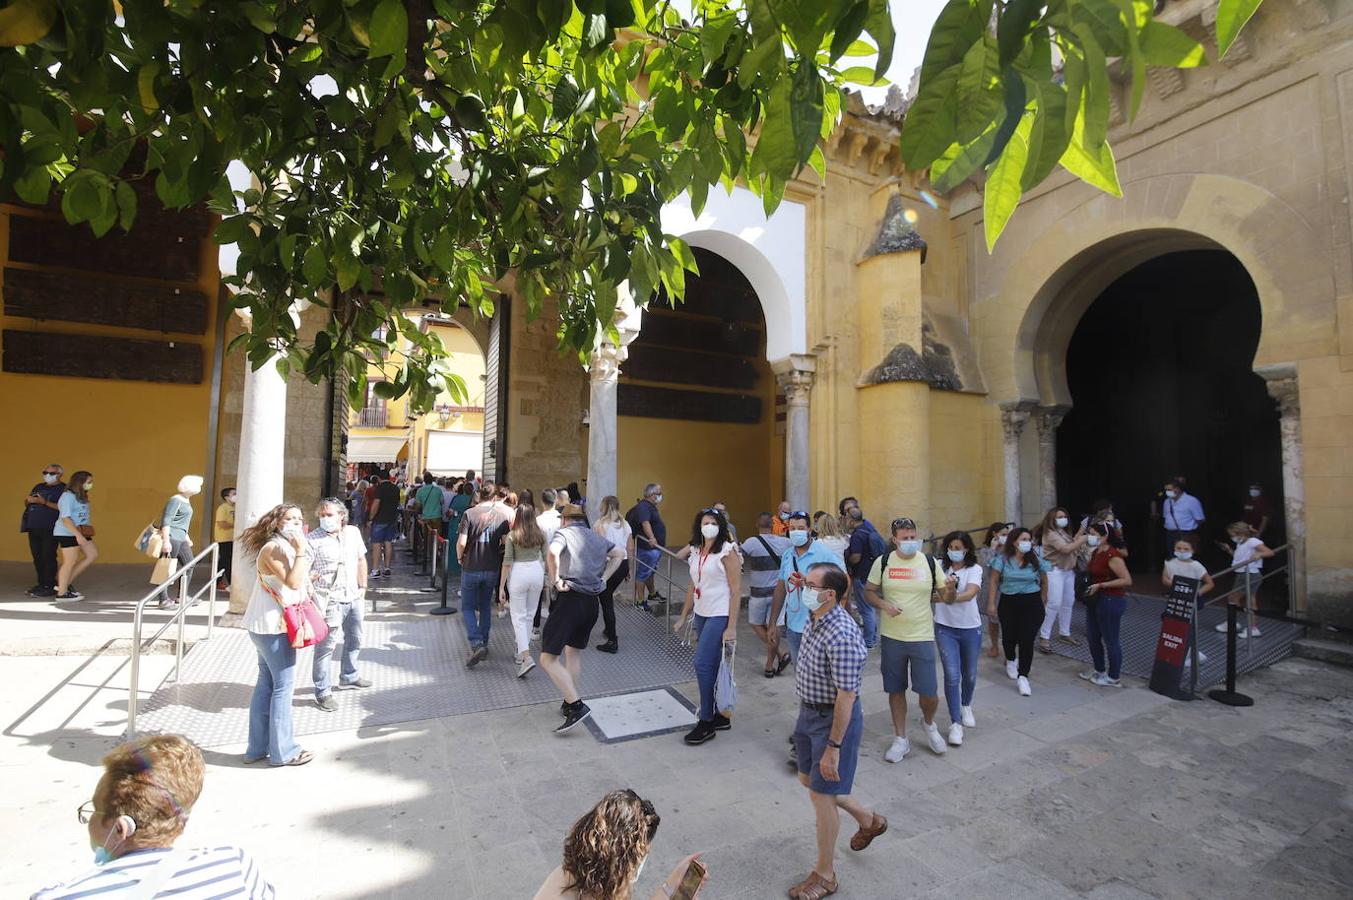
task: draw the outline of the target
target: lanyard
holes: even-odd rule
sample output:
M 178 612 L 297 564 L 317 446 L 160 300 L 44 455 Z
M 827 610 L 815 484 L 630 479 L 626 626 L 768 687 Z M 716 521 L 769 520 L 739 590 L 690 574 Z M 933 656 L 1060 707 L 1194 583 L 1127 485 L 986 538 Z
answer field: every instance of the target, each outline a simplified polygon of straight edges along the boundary
M 709 552 L 702 547 L 698 554 L 696 581 L 694 589 L 694 594 L 697 598 L 701 596 L 701 586 L 703 578 L 703 567 L 709 556 Z

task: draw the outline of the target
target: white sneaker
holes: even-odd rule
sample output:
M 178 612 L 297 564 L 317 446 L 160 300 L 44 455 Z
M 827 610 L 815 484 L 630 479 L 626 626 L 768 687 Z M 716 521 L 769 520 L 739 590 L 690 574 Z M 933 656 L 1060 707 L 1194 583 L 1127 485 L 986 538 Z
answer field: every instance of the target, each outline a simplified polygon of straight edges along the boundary
M 890 747 L 886 752 L 884 757 L 887 762 L 894 763 L 899 762 L 909 754 L 911 750 L 911 746 L 910 742 L 907 738 L 895 736 Z
M 1014 661 L 1007 661 L 1006 668 L 1007 675 L 1010 679 L 1014 679 L 1018 677 L 1018 664 Z
M 518 660 L 519 666 L 517 673 L 517 678 L 522 678 L 538 665 L 528 654 Z
M 1228 630 L 1228 622 L 1224 621 L 1215 626 L 1215 631 L 1225 634 Z M 1243 627 L 1237 630 L 1238 636 L 1243 631 Z
M 975 718 L 971 706 L 961 706 L 961 723 L 963 727 L 970 728 L 975 727 Z
M 933 722 L 924 726 L 931 750 L 938 755 L 942 755 L 947 749 L 945 741 L 939 730 L 938 725 Z
M 1184 663 L 1184 668 L 1187 669 L 1191 667 L 1192 663 L 1192 653 L 1186 653 Z M 1201 651 L 1198 651 L 1198 659 L 1200 665 L 1207 663 L 1207 655 Z
M 957 722 L 951 724 L 948 733 L 948 744 L 955 746 L 962 746 L 964 736 L 963 725 Z
M 1120 688 L 1123 686 L 1120 679 L 1115 679 L 1110 677 L 1105 673 L 1097 673 L 1091 680 L 1092 684 L 1103 687 L 1109 687 Z
M 1243 629 L 1239 634 L 1238 637 L 1244 637 L 1257 638 L 1263 635 L 1258 627 L 1250 627 L 1246 633 Z
M 1028 678 L 1024 676 L 1019 676 L 1017 680 L 1017 687 L 1018 691 L 1021 696 L 1031 696 L 1031 687 Z

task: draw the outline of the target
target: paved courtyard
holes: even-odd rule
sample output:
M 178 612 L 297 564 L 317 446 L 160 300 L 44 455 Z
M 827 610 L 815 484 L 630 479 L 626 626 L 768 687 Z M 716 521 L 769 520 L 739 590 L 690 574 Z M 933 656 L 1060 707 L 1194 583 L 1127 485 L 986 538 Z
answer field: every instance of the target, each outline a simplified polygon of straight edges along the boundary
M 1150 693 L 1138 678 L 1122 691 L 1096 689 L 1074 677 L 1081 664 L 1061 657 L 1039 657 L 1033 670 L 1034 697 L 1019 698 L 998 663 L 984 658 L 975 705 L 978 722 L 964 745 L 938 757 L 919 747 L 897 766 L 881 760 L 891 729 L 875 665 L 865 681 L 866 738 L 855 793 L 888 815 L 891 831 L 864 854 L 850 854 L 844 826 L 838 872 L 844 897 L 1048 898 L 1247 897 L 1348 898 L 1353 892 L 1353 673 L 1293 658 L 1243 678 L 1257 705 L 1237 711 L 1206 700 L 1179 704 Z M 686 747 L 674 733 L 606 744 L 584 729 L 556 738 L 557 698 L 514 682 L 500 653 L 482 670 L 445 674 L 443 688 L 409 679 L 379 692 L 336 694 L 344 709 L 302 739 L 320 758 L 301 769 L 267 770 L 240 766 L 243 733 L 207 736 L 208 781 L 183 843 L 237 843 L 254 853 L 283 897 L 529 898 L 556 862 L 567 827 L 606 790 L 628 785 L 653 801 L 664 820 L 637 895 L 646 897 L 679 857 L 699 849 L 710 868 L 709 898 L 775 898 L 805 873 L 813 858 L 812 812 L 783 755 L 794 707 L 791 678 L 763 679 L 755 653 L 738 657 L 740 700 L 734 729 L 700 748 Z M 91 855 L 73 810 L 91 795 L 99 761 L 126 723 L 126 656 L 93 657 L 0 656 L 4 730 L 0 742 L 0 840 L 7 848 L 0 874 L 0 896 L 19 896 L 85 869 Z M 461 638 L 461 617 L 428 618 L 431 599 L 405 592 L 399 578 L 373 621 L 373 663 L 398 668 L 401 651 L 412 660 L 439 626 L 449 654 Z M 597 689 L 612 692 L 662 683 L 674 652 L 654 657 L 635 636 L 647 628 L 652 643 L 661 629 L 634 612 L 622 620 L 622 659 L 589 653 L 586 665 Z M 522 692 L 509 707 L 470 713 L 456 695 L 467 677 L 511 680 L 501 690 Z M 412 690 L 435 716 L 407 722 L 373 714 L 375 699 Z M 167 675 L 173 657 L 149 657 L 142 697 L 157 728 L 171 725 L 149 691 Z M 234 686 L 217 689 L 218 722 L 237 721 L 248 691 Z M 232 636 L 192 650 L 184 675 L 223 652 Z M 296 702 L 309 703 L 309 678 L 301 677 Z M 741 644 L 749 652 L 755 640 L 744 622 Z M 695 684 L 683 679 L 675 688 L 691 698 Z

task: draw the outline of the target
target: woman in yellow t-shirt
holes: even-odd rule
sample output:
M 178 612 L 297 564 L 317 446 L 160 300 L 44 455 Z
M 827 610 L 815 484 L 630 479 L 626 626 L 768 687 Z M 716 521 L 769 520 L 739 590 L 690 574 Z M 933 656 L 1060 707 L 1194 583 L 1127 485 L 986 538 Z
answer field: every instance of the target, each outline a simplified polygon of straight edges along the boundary
M 235 523 L 235 513 L 236 491 L 235 487 L 228 487 L 221 490 L 220 494 L 222 501 L 215 510 L 213 521 L 213 541 L 219 545 L 220 565 L 222 572 L 217 584 L 217 590 L 228 591 L 232 578 L 233 535 Z

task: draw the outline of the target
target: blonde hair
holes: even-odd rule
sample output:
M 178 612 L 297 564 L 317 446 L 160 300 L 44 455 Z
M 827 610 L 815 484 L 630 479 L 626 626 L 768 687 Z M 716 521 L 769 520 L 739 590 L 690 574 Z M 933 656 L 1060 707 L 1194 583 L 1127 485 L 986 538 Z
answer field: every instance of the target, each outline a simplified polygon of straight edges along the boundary
M 177 491 L 181 493 L 200 493 L 204 483 L 204 478 L 199 475 L 185 475 L 179 481 L 177 487 Z
M 169 846 L 182 832 L 204 784 L 205 764 L 200 750 L 184 736 L 170 734 L 137 738 L 116 748 L 103 758 L 104 773 L 97 786 L 93 800 L 98 815 L 105 821 L 124 815 L 130 816 L 136 824 L 136 844 L 141 847 Z
M 813 523 L 813 527 L 819 537 L 839 537 L 843 536 L 841 527 L 837 518 L 825 512 L 820 512 L 815 519 Z
M 1256 529 L 1248 523 L 1243 521 L 1237 521 L 1228 525 L 1226 531 L 1230 534 L 1241 535 L 1246 538 L 1255 537 L 1258 533 Z
M 270 539 L 281 530 L 281 524 L 288 512 L 294 509 L 299 511 L 300 507 L 295 504 L 282 503 L 276 506 L 264 514 L 252 525 L 245 529 L 238 539 L 247 554 L 257 556 Z
M 597 520 L 597 524 L 620 524 L 624 519 L 620 512 L 619 498 L 613 495 L 608 495 L 602 499 L 600 510 L 600 514 Z

